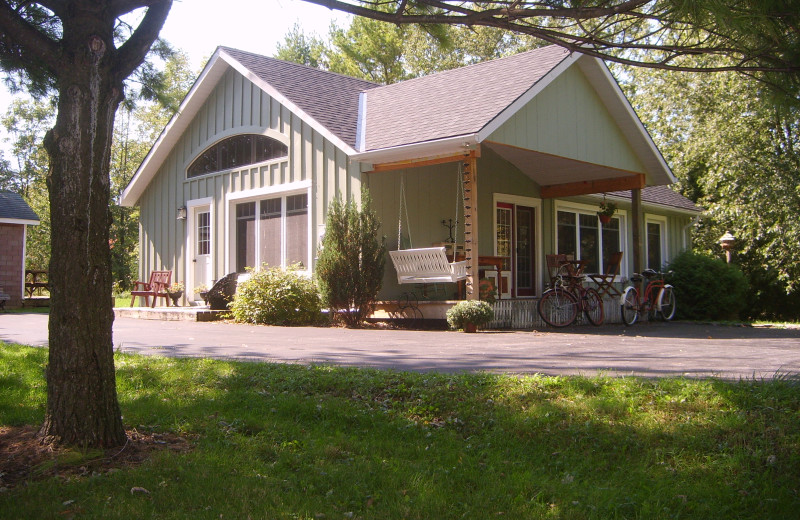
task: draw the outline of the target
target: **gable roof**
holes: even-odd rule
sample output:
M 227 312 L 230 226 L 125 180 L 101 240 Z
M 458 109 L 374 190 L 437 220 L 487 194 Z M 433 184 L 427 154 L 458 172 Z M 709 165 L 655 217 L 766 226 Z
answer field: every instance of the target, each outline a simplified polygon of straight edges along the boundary
M 39 218 L 19 194 L 8 191 L 0 191 L 0 223 L 25 224 L 31 224 L 36 225 L 40 223 Z
M 642 202 L 654 204 L 697 213 L 701 213 L 703 210 L 690 200 L 666 185 L 660 185 L 658 186 L 650 186 L 643 188 L 641 192 Z M 624 198 L 626 200 L 631 200 L 631 191 L 616 191 L 614 192 L 609 192 L 608 195 Z
M 467 135 L 476 134 L 565 59 L 569 57 L 569 52 L 560 47 L 552 45 L 510 56 L 371 89 L 365 93 L 367 107 L 364 128 L 364 138 L 359 141 L 359 149 L 363 152 Z

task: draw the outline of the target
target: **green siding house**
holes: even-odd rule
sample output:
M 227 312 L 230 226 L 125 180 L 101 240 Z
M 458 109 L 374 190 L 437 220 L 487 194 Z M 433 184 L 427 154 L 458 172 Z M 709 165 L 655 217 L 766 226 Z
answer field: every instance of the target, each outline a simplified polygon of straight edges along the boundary
M 445 285 L 442 298 L 477 297 L 477 277 L 492 276 L 505 300 L 530 299 L 540 295 L 549 279 L 544 255 L 562 252 L 586 261 L 588 271 L 603 271 L 611 253 L 623 250 L 620 281 L 639 269 L 660 267 L 689 244 L 688 228 L 700 209 L 668 187 L 674 176 L 605 65 L 599 60 L 550 46 L 504 58 L 389 85 L 380 85 L 220 46 L 123 193 L 123 205 L 140 205 L 140 276 L 145 280 L 151 270 L 169 269 L 190 288 L 251 267 L 298 264 L 312 275 L 329 202 L 337 196 L 359 201 L 362 186 L 368 187 L 390 248 L 423 248 L 456 242 L 455 250 L 468 261 L 466 287 Z M 394 266 L 388 259 L 381 299 L 395 301 L 410 287 L 398 285 Z M 615 201 L 619 208 L 609 223 L 601 224 L 596 213 L 603 199 Z M 187 290 L 189 300 L 200 298 Z

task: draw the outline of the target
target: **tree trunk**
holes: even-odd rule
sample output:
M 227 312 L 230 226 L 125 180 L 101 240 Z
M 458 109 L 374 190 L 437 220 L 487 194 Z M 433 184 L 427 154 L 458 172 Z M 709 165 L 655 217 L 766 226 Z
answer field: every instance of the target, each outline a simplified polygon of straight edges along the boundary
M 81 446 L 106 447 L 122 445 L 126 439 L 117 399 L 112 338 L 111 259 L 109 245 L 110 209 L 109 168 L 115 111 L 122 98 L 122 82 L 114 79 L 108 45 L 96 34 L 105 34 L 101 27 L 80 29 L 73 37 L 81 39 L 83 44 L 63 47 L 76 49 L 75 54 L 65 54 L 64 58 L 70 61 L 68 71 L 58 78 L 59 99 L 58 116 L 54 127 L 44 139 L 50 162 L 48 181 L 52 225 L 50 273 L 51 309 L 49 321 L 49 359 L 47 371 L 48 396 L 45 420 L 39 433 L 45 441 Z M 110 34 L 104 40 L 111 43 Z

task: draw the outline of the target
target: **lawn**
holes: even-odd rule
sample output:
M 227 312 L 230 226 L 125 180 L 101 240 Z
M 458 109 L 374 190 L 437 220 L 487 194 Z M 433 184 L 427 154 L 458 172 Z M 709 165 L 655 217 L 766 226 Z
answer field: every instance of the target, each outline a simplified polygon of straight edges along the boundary
M 116 354 L 119 396 L 126 426 L 143 434 L 178 435 L 194 447 L 188 452 L 159 451 L 143 464 L 110 472 L 92 471 L 31 481 L 0 493 L 0 518 L 216 518 L 334 519 L 551 518 L 580 519 L 637 518 L 797 518 L 800 498 L 800 380 L 788 377 L 767 381 L 563 377 L 412 373 L 344 368 L 147 357 Z M 45 397 L 43 374 L 47 350 L 0 343 L 0 426 L 36 425 L 42 420 Z M 77 453 L 54 462 L 63 466 L 81 464 L 98 455 Z

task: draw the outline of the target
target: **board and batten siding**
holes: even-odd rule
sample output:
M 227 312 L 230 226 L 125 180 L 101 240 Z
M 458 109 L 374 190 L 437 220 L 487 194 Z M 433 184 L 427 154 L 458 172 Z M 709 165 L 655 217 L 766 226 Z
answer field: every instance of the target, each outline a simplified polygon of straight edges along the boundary
M 138 202 L 140 206 L 140 279 L 146 280 L 152 270 L 168 269 L 173 271 L 173 281 L 183 282 L 187 281 L 187 220 L 176 220 L 177 209 L 192 200 L 212 198 L 212 277 L 215 281 L 234 269 L 229 263 L 226 253 L 231 245 L 228 233 L 230 226 L 226 219 L 226 196 L 237 192 L 302 182 L 310 183 L 309 211 L 310 227 L 310 248 L 313 258 L 328 203 L 339 194 L 360 201 L 361 175 L 359 166 L 349 160 L 345 153 L 299 117 L 251 82 L 233 70 L 229 70 L 220 80 L 166 159 Z M 264 134 L 287 145 L 289 152 L 288 158 L 246 166 L 238 170 L 228 170 L 188 179 L 185 173 L 191 162 L 203 151 L 222 139 L 242 133 Z
M 586 162 L 642 173 L 646 171 L 602 101 L 582 72 L 578 67 L 571 67 L 560 75 L 529 102 L 489 136 L 488 140 Z

